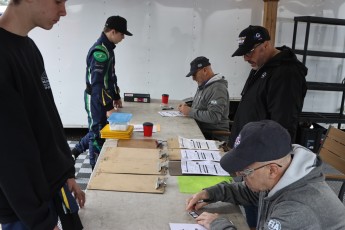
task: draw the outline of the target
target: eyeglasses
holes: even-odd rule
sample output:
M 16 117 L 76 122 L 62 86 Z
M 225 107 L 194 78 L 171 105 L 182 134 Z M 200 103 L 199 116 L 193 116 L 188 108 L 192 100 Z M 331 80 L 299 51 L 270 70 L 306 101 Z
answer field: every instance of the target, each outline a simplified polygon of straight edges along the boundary
M 237 173 L 239 176 L 246 177 L 253 173 L 256 170 L 260 169 L 269 165 L 274 164 L 278 166 L 278 167 L 282 167 L 282 165 L 275 163 L 271 162 L 273 163 L 269 163 L 253 169 L 246 169 Z
M 251 57 L 253 54 L 256 48 L 262 44 L 264 43 L 260 43 L 256 45 L 252 48 L 254 49 L 252 49 L 248 52 L 245 54 L 243 55 L 246 57 Z

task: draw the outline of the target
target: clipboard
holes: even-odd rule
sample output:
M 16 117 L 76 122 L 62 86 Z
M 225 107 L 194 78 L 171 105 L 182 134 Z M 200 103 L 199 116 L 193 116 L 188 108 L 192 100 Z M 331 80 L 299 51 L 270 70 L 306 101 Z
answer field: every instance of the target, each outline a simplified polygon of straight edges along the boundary
M 168 149 L 181 149 L 178 139 L 179 138 L 170 138 L 168 139 L 167 140 L 167 145 Z
M 102 173 L 109 173 L 132 174 L 160 175 L 166 174 L 166 167 L 162 167 L 165 163 L 165 159 L 159 159 L 159 150 L 154 149 L 124 148 L 118 147 L 116 148 L 106 148 L 99 161 L 97 169 L 97 172 Z
M 121 140 L 118 140 L 118 145 L 116 146 L 120 147 L 135 148 L 156 149 L 157 147 L 157 140 L 153 139 L 131 139 L 127 140 L 123 139 L 119 139 Z
M 142 175 L 122 174 L 100 173 L 96 172 L 93 176 L 88 184 L 87 189 L 94 190 L 120 191 L 125 192 L 131 192 L 150 193 L 163 194 L 165 190 L 165 182 L 166 178 L 158 176 L 152 175 Z

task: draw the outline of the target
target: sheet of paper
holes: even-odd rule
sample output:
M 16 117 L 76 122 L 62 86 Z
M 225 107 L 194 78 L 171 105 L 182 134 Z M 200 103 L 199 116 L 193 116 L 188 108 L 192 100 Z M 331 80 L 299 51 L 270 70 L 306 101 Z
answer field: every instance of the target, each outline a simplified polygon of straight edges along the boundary
M 143 132 L 143 125 L 141 124 L 131 124 L 134 126 L 134 130 L 132 131 L 137 132 Z M 153 128 L 152 132 L 154 133 L 157 132 L 157 125 L 154 125 Z
M 177 223 L 170 223 L 169 226 L 170 226 L 170 230 L 208 230 L 202 226 L 198 224 L 193 224 Z
M 197 150 L 185 149 L 181 149 L 181 160 L 201 160 L 216 161 L 220 161 L 221 158 L 220 151 L 212 150 Z
M 160 111 L 158 112 L 161 116 L 166 117 L 171 117 L 184 116 L 181 112 L 177 111 Z
M 219 150 L 217 145 L 215 141 L 210 140 L 194 139 L 189 139 L 181 137 L 178 138 L 180 148 L 192 149 L 196 149 L 213 150 Z
M 183 175 L 181 176 L 177 176 L 179 188 L 180 193 L 194 194 L 198 192 L 199 192 L 205 188 L 210 187 L 222 182 L 228 182 L 228 183 L 232 182 L 232 178 L 229 176 L 217 176 L 211 175 L 209 176 L 205 175 L 199 176 L 201 175 L 195 175 L 191 176 L 187 175 Z
M 228 173 L 221 167 L 219 162 L 205 161 L 191 161 L 181 160 L 181 164 L 182 174 L 193 174 L 210 175 L 225 176 L 229 176 L 229 173 Z

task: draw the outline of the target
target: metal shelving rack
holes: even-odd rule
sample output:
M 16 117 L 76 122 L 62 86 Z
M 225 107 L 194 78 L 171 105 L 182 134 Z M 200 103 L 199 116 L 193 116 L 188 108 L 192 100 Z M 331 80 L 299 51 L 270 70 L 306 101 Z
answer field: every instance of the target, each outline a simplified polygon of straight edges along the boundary
M 314 56 L 334 58 L 345 58 L 345 53 L 308 50 L 309 34 L 310 30 L 310 26 L 312 23 L 321 24 L 334 25 L 345 26 L 345 20 L 343 19 L 328 18 L 309 16 L 302 16 L 298 17 L 294 17 L 294 28 L 292 45 L 292 49 L 295 53 L 303 56 L 302 64 L 305 64 L 307 56 Z M 308 90 L 329 91 L 335 91 L 342 92 L 342 96 L 340 108 L 340 113 L 331 113 L 309 112 L 303 112 L 300 116 L 300 121 L 308 123 L 327 123 L 338 124 L 338 128 L 340 128 L 342 123 L 345 123 L 345 116 L 343 113 L 344 109 L 345 91 L 345 84 L 344 80 L 340 83 L 311 82 L 307 82 Z M 297 28 L 299 22 L 303 22 L 306 23 L 306 29 L 304 46 L 304 50 L 295 49 L 296 40 Z

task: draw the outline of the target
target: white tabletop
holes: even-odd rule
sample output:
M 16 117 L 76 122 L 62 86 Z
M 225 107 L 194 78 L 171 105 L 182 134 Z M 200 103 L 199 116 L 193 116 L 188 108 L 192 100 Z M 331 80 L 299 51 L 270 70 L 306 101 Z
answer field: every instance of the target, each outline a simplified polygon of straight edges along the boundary
M 125 230 L 160 230 L 169 229 L 169 223 L 196 223 L 185 210 L 185 201 L 192 194 L 184 194 L 179 192 L 177 177 L 167 175 L 167 186 L 164 194 L 156 194 L 90 190 L 86 190 L 86 204 L 84 208 L 80 210 L 80 216 L 85 229 L 116 230 L 114 229 Z M 161 111 L 160 100 L 152 100 L 151 103 L 145 103 L 125 102 L 120 112 L 128 112 L 133 114 L 132 123 L 152 122 L 161 126 L 161 131 L 153 134 L 152 138 L 162 140 L 179 136 L 190 138 L 204 139 L 204 138 L 194 119 L 186 117 L 163 117 L 157 113 Z M 220 203 L 207 206 L 206 211 L 222 213 L 231 219 L 239 229 L 248 229 L 244 218 L 238 206 Z M 109 139 L 105 143 L 105 147 L 117 147 L 117 141 Z M 139 132 L 133 134 L 133 138 L 139 139 L 144 139 L 143 133 Z M 180 101 L 170 101 L 170 105 L 176 109 Z M 97 164 L 94 170 L 97 171 Z

